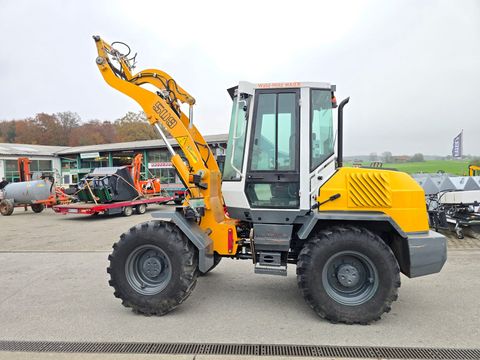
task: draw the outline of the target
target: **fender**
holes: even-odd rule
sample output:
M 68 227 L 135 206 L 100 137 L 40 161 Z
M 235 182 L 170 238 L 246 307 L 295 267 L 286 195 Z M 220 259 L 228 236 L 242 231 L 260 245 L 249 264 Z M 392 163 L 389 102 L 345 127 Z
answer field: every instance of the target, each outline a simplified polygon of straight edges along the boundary
M 213 249 L 213 242 L 195 222 L 186 219 L 180 210 L 182 208 L 177 208 L 177 210 L 167 210 L 167 209 L 155 212 L 151 216 L 157 220 L 174 223 L 183 233 L 198 250 L 199 259 L 198 260 L 198 266 L 200 271 L 204 273 L 208 271 L 214 264 Z
M 447 241 L 444 236 L 431 230 L 427 231 L 413 232 L 405 233 L 395 221 L 389 216 L 381 212 L 338 211 L 337 211 L 321 211 L 307 217 L 302 226 L 297 233 L 298 237 L 303 240 L 308 239 L 318 221 L 346 221 L 353 224 L 356 222 L 383 223 L 389 223 L 394 231 L 399 237 L 401 241 L 397 241 L 399 247 L 395 245 L 395 240 L 390 246 L 400 266 L 402 273 L 411 278 L 437 273 L 441 270 L 447 259 Z
M 307 239 L 319 220 L 332 220 L 349 221 L 388 222 L 400 237 L 407 238 L 408 236 L 392 218 L 384 213 L 380 212 L 367 211 L 363 212 L 357 211 L 320 211 L 308 216 L 304 223 L 297 233 L 298 237 L 303 240 Z

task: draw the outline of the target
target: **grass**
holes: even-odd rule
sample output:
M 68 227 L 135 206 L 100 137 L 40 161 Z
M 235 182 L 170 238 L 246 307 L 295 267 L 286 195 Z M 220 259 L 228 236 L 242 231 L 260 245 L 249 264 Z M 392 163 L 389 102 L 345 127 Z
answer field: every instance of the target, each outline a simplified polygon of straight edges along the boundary
M 469 160 L 429 160 L 431 161 L 418 162 L 396 163 L 384 163 L 382 168 L 393 168 L 410 174 L 415 173 L 435 173 L 439 171 L 443 171 L 446 173 L 458 175 L 468 175 L 468 170 Z M 371 162 L 363 162 L 362 165 L 365 166 L 369 166 Z M 351 163 L 346 164 L 346 166 L 350 166 L 353 164 Z

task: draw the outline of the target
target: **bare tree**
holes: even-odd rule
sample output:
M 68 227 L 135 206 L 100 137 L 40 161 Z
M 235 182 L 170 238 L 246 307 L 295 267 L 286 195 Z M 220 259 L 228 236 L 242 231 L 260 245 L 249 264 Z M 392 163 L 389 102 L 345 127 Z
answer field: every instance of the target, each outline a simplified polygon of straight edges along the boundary
M 390 151 L 386 151 L 382 153 L 382 161 L 386 163 L 389 163 L 393 161 L 393 157 L 391 152 Z

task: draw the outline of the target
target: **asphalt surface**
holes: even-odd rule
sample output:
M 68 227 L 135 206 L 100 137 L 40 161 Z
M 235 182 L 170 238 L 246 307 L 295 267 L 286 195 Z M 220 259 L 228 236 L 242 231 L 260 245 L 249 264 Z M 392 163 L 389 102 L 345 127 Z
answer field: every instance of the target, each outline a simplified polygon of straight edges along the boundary
M 247 261 L 223 260 L 217 268 L 207 276 L 200 278 L 191 297 L 173 312 L 163 317 L 146 317 L 137 315 L 122 306 L 107 283 L 107 256 L 113 242 L 129 227 L 151 218 L 149 214 L 112 218 L 56 215 L 49 211 L 41 214 L 25 213 L 21 210 L 8 217 L 0 217 L 0 340 L 183 342 L 293 344 L 478 348 L 480 343 L 480 247 L 475 240 L 469 248 L 451 247 L 447 263 L 441 273 L 417 279 L 403 277 L 398 301 L 394 304 L 391 312 L 384 315 L 380 321 L 368 326 L 334 325 L 317 317 L 305 303 L 297 287 L 294 266 L 290 267 L 287 278 L 253 274 L 252 264 Z M 17 353 L 14 358 L 23 359 L 22 354 Z M 189 355 L 178 359 L 192 359 Z

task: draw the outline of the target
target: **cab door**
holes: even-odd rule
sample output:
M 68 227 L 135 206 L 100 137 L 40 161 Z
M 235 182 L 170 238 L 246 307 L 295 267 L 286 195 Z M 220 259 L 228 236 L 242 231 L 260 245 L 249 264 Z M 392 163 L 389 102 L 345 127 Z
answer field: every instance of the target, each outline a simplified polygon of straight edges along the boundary
M 275 89 L 273 90 L 257 90 L 255 94 L 255 102 L 250 144 L 250 153 L 246 175 L 245 192 L 251 208 L 288 209 L 298 209 L 300 205 L 299 189 L 300 179 L 300 145 L 300 118 L 299 103 L 300 93 L 299 89 Z

